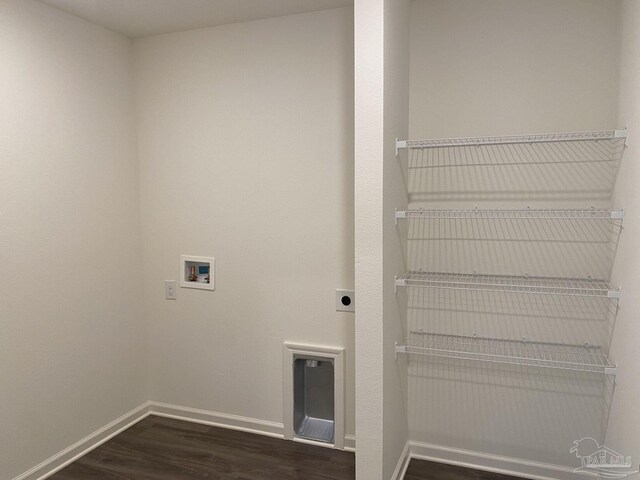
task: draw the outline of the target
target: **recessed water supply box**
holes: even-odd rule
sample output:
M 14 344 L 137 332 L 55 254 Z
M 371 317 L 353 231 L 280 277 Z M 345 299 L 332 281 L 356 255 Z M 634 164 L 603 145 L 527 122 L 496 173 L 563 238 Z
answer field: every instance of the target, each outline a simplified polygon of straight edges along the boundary
M 180 268 L 180 286 L 184 288 L 190 288 L 206 290 L 215 290 L 215 258 L 209 257 L 186 255 L 181 255 Z
M 285 343 L 284 350 L 284 378 L 285 438 L 297 441 L 344 449 L 344 350 L 340 348 L 308 346 Z

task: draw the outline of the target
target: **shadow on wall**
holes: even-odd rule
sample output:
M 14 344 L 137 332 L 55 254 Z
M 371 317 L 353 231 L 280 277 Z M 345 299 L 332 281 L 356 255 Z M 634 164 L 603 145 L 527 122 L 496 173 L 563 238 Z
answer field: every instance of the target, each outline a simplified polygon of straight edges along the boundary
M 544 199 L 583 200 L 610 199 L 624 149 L 624 138 L 611 141 L 594 142 L 582 141 L 551 143 L 486 145 L 420 149 L 408 150 L 409 181 L 408 190 L 410 202 L 442 200 L 527 200 Z
M 407 266 L 410 271 L 423 271 L 504 275 L 522 275 L 551 277 L 609 279 L 622 228 L 619 221 L 604 219 L 445 219 L 415 218 L 407 221 L 406 232 L 408 241 Z
M 516 341 L 528 341 L 600 346 L 607 353 L 617 313 L 617 301 L 606 298 L 595 298 L 465 290 L 450 290 L 414 287 L 408 290 L 407 331 L 422 331 L 444 334 L 500 338 Z
M 459 448 L 572 467 L 577 467 L 576 458 L 570 451 L 574 441 L 586 437 L 592 437 L 602 444 L 614 388 L 612 377 L 595 374 L 546 369 L 535 369 L 515 365 L 475 364 L 461 360 L 425 357 L 412 359 L 409 363 L 409 425 L 412 440 L 430 443 L 429 439 L 438 438 L 443 445 L 454 445 Z

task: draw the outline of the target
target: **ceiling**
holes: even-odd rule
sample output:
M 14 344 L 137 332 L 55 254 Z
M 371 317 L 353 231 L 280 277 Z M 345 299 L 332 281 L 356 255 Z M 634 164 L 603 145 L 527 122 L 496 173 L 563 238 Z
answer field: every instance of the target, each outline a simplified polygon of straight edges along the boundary
M 39 0 L 44 3 L 133 38 L 177 31 L 253 20 L 314 11 L 353 5 L 353 0 Z

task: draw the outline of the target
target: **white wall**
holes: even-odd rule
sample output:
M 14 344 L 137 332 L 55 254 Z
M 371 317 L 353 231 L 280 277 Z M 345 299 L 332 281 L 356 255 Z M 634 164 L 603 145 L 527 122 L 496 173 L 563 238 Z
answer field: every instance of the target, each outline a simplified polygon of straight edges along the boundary
M 358 448 L 356 469 L 357 479 L 391 479 L 407 440 L 406 407 L 406 361 L 395 362 L 394 344 L 403 338 L 404 307 L 394 294 L 393 278 L 404 269 L 403 240 L 394 226 L 393 209 L 405 207 L 407 200 L 403 169 L 395 158 L 395 137 L 408 135 L 408 22 L 409 1 L 355 0 L 356 52 L 356 179 L 356 285 L 360 306 L 356 314 L 356 393 Z
M 125 38 L 31 0 L 1 0 L 0 5 L 0 145 L 0 297 L 0 479 L 12 478 L 147 400 L 142 289 L 140 227 L 130 42 Z
M 637 88 L 640 83 L 640 3 L 636 0 L 624 0 L 620 13 L 622 38 L 621 46 L 619 108 L 618 124 L 628 126 L 630 134 L 614 197 L 615 206 L 626 208 L 625 226 L 613 275 L 613 281 L 624 288 L 625 294 L 620 303 L 620 309 L 612 347 L 612 359 L 618 364 L 619 372 L 606 442 L 608 446 L 623 454 L 632 456 L 636 471 L 640 460 L 640 437 L 637 432 L 640 421 L 640 410 L 638 406 L 640 387 L 638 380 L 640 363 L 638 359 L 637 340 L 640 336 L 638 317 L 639 303 L 640 279 L 636 249 L 640 238 L 640 193 L 637 186 L 640 181 L 639 149 L 640 131 L 640 93 Z
M 279 423 L 283 422 L 282 347 L 283 341 L 344 347 L 346 351 L 346 434 L 354 434 L 354 314 L 335 312 L 335 288 L 353 288 L 353 12 L 345 8 L 157 36 L 135 41 L 137 112 L 143 224 L 145 285 L 151 371 L 151 400 Z M 216 262 L 215 292 L 179 288 L 177 301 L 164 300 L 163 280 L 178 278 L 180 254 L 215 256 Z
M 407 367 L 406 358 L 395 359 L 395 342 L 402 343 L 405 336 L 406 320 L 406 305 L 402 296 L 395 294 L 394 277 L 402 275 L 405 269 L 406 238 L 395 225 L 395 209 L 405 209 L 407 205 L 406 163 L 395 157 L 395 138 L 407 138 L 409 117 L 409 20 L 411 5 L 410 0 L 384 0 L 384 106 L 383 199 L 382 219 L 383 223 L 383 325 L 384 384 L 383 425 L 384 430 L 383 445 L 383 479 L 391 479 L 408 439 L 407 410 Z
M 410 138 L 556 132 L 621 128 L 617 121 L 618 47 L 618 2 L 597 0 L 534 1 L 516 0 L 414 0 L 411 15 Z M 610 386 L 599 377 L 562 375 L 531 369 L 480 367 L 465 363 L 415 360 L 409 364 L 409 426 L 412 440 L 574 467 L 576 458 L 569 453 L 572 441 L 583 436 L 602 438 Z M 513 274 L 608 277 L 612 244 L 605 241 L 608 233 L 556 224 L 490 224 L 486 222 L 441 224 L 417 228 L 412 235 L 429 240 L 409 243 L 408 266 L 427 270 Z M 424 290 L 409 296 L 408 328 L 446 333 L 568 342 L 606 342 L 611 318 L 601 321 L 599 313 L 608 311 L 610 301 L 586 302 L 574 299 L 553 300 L 543 296 L 520 296 Z M 595 183 L 572 195 L 566 193 L 580 181 L 570 166 L 536 178 L 525 169 L 500 170 L 430 169 L 411 169 L 408 180 L 412 207 L 434 208 L 505 208 L 523 206 L 554 208 L 605 206 L 612 204 Z M 544 188 L 558 185 L 558 191 Z
M 384 329 L 383 304 L 384 295 L 383 240 L 384 130 L 384 0 L 354 0 L 355 50 L 355 284 L 359 302 L 355 317 L 356 323 L 356 424 L 357 438 L 356 477 L 360 480 L 382 480 L 384 451 L 383 419 L 384 407 Z
M 454 136 L 534 133 L 538 132 L 609 129 L 615 120 L 618 70 L 618 2 L 607 0 L 481 0 L 413 0 L 411 31 L 411 98 L 410 127 L 412 138 Z

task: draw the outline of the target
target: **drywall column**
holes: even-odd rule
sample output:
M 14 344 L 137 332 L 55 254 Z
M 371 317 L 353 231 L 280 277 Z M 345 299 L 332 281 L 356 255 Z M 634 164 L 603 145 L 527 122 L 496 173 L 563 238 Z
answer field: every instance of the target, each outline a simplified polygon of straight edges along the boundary
M 393 348 L 401 333 L 399 308 L 393 291 L 393 276 L 403 268 L 401 244 L 393 225 L 393 209 L 406 201 L 406 194 L 392 147 L 395 136 L 406 134 L 407 123 L 408 61 L 402 60 L 408 53 L 407 27 L 401 23 L 408 19 L 408 1 L 356 0 L 355 5 L 355 190 L 356 290 L 358 294 L 358 309 L 356 313 L 356 421 L 357 446 L 356 471 L 358 480 L 390 479 L 407 439 L 401 368 L 395 363 Z
M 356 371 L 356 439 L 357 443 L 356 470 L 356 480 L 382 480 L 383 450 L 383 229 L 382 207 L 383 203 L 383 178 L 384 126 L 383 122 L 384 72 L 383 0 L 355 0 L 355 187 L 355 287 L 358 297 L 358 306 L 355 317 Z
M 606 441 L 607 446 L 626 456 L 632 456 L 636 471 L 640 460 L 640 436 L 637 429 L 640 424 L 640 411 L 638 407 L 640 366 L 637 342 L 640 337 L 640 323 L 637 315 L 640 310 L 640 257 L 637 248 L 640 237 L 640 194 L 638 187 L 640 180 L 640 94 L 638 87 L 640 83 L 640 3 L 636 0 L 624 0 L 621 7 L 622 37 L 620 65 L 619 118 L 618 125 L 629 127 L 630 133 L 614 196 L 615 208 L 625 208 L 624 232 L 620 240 L 612 279 L 613 285 L 621 285 L 625 292 L 619 303 L 619 309 L 613 341 L 611 356 L 618 366 L 617 385 L 613 401 Z
M 0 478 L 9 480 L 147 401 L 144 324 L 142 312 L 141 244 L 130 41 L 124 37 L 32 0 L 1 0 L 0 5 L 0 253 L 0 447 Z
M 391 478 L 395 468 L 402 468 L 399 460 L 408 439 L 407 410 L 407 372 L 406 356 L 400 356 L 396 362 L 395 342 L 404 342 L 407 310 L 406 297 L 395 294 L 394 277 L 402 275 L 405 271 L 406 240 L 395 224 L 395 209 L 406 209 L 408 200 L 406 184 L 407 172 L 407 161 L 395 157 L 395 138 L 407 138 L 409 114 L 409 36 L 410 0 L 386 0 L 384 10 L 384 116 L 383 185 L 383 336 L 384 367 L 383 404 L 383 476 L 385 480 Z

